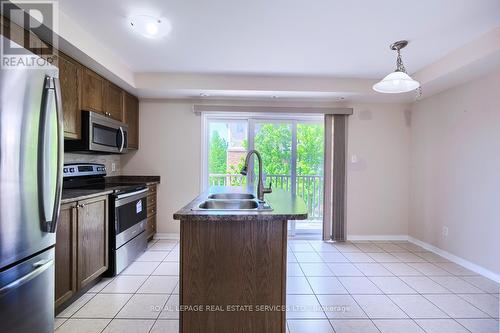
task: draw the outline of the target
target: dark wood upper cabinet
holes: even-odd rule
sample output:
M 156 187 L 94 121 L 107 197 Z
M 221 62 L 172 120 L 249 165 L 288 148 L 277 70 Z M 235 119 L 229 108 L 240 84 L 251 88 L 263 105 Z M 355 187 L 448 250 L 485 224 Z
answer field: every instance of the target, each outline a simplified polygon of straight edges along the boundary
M 102 196 L 78 202 L 77 242 L 78 246 L 77 256 L 78 260 L 78 274 L 77 285 L 80 289 L 97 278 L 107 270 L 108 266 L 108 196 Z
M 77 218 L 76 207 L 76 203 L 70 203 L 61 205 L 60 215 L 57 228 L 55 254 L 55 307 L 58 307 L 75 294 L 77 290 L 76 279 L 77 270 L 76 261 L 76 224 Z
M 49 46 L 36 35 L 24 29 L 0 15 L 1 33 L 20 45 L 24 45 L 32 52 L 46 59 L 59 68 L 59 73 L 64 122 L 64 138 L 69 139 L 81 139 L 81 110 L 97 112 L 114 119 L 127 123 L 129 127 L 128 139 L 129 149 L 139 149 L 138 98 L 127 93 L 117 86 L 65 54 L 56 50 L 47 54 L 43 51 Z
M 139 149 L 139 103 L 138 98 L 126 92 L 124 92 L 124 120 L 128 125 L 128 149 Z
M 59 67 L 59 73 L 64 123 L 64 137 L 72 139 L 81 139 L 81 119 L 80 96 L 80 81 L 82 69 L 81 65 L 72 59 L 61 53 L 60 52 L 58 61 Z
M 82 90 L 81 91 L 81 108 L 84 110 L 97 112 L 104 113 L 104 100 L 105 80 L 101 77 L 86 67 L 82 72 L 81 81 Z
M 116 120 L 122 121 L 124 120 L 123 109 L 123 90 L 117 86 L 106 80 L 105 86 L 105 90 L 104 94 L 105 98 L 104 110 L 104 114 Z
M 0 29 L 0 33 L 14 42 L 19 45 L 24 45 L 25 41 L 25 37 L 28 33 L 20 26 L 12 22 L 8 19 L 0 15 L 1 25 L 2 25 L 2 29 Z

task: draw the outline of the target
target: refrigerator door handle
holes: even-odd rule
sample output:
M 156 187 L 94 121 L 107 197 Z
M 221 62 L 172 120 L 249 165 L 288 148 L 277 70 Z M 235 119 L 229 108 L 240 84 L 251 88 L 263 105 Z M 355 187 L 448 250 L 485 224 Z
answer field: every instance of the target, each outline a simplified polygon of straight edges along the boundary
M 34 270 L 18 279 L 8 284 L 0 289 L 0 297 L 2 297 L 6 294 L 33 279 L 42 273 L 53 265 L 53 260 L 52 259 L 48 260 L 44 260 L 33 264 Z
M 42 98 L 42 104 L 39 139 L 38 164 L 38 178 L 42 224 L 42 230 L 51 233 L 55 233 L 57 221 L 59 214 L 62 186 L 63 143 L 62 124 L 62 107 L 59 82 L 57 78 L 46 76 Z M 55 161 L 53 154 L 57 154 Z

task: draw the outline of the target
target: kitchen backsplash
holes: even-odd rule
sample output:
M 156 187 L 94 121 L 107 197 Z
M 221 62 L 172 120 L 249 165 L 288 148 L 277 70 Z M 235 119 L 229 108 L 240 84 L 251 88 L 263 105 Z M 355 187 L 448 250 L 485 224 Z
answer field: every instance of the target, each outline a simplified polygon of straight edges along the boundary
M 107 176 L 116 176 L 121 174 L 121 155 L 101 155 L 87 154 L 69 153 L 65 153 L 64 158 L 64 163 L 74 163 L 78 162 L 91 163 L 96 163 L 105 164 L 107 172 Z M 113 163 L 115 168 L 113 172 Z

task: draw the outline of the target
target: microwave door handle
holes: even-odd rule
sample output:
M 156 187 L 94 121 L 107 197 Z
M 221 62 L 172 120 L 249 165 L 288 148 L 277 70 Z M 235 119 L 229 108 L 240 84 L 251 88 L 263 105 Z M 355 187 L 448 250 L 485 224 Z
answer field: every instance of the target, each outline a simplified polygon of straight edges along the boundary
M 121 136 L 121 143 L 119 148 L 119 152 L 122 152 L 124 148 L 125 142 L 125 135 L 122 127 L 120 125 L 119 129 Z
M 55 232 L 59 212 L 62 184 L 62 170 L 63 156 L 62 113 L 59 81 L 53 77 L 46 76 L 42 98 L 41 118 L 39 134 L 38 159 L 38 186 L 40 215 L 42 222 L 42 230 L 51 233 Z M 54 162 L 50 155 L 54 153 L 53 149 L 56 149 L 57 156 L 55 166 L 49 165 Z M 52 173 L 55 167 L 55 180 Z

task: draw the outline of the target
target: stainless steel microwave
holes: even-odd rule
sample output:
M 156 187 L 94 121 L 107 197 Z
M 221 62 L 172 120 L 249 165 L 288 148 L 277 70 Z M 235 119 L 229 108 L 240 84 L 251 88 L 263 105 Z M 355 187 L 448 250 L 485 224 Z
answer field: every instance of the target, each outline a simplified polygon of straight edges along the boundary
M 81 140 L 65 140 L 65 151 L 82 152 L 114 153 L 118 154 L 127 152 L 128 144 L 127 136 L 128 134 L 128 125 L 122 122 L 110 118 L 95 112 L 87 111 L 82 111 L 82 123 Z

